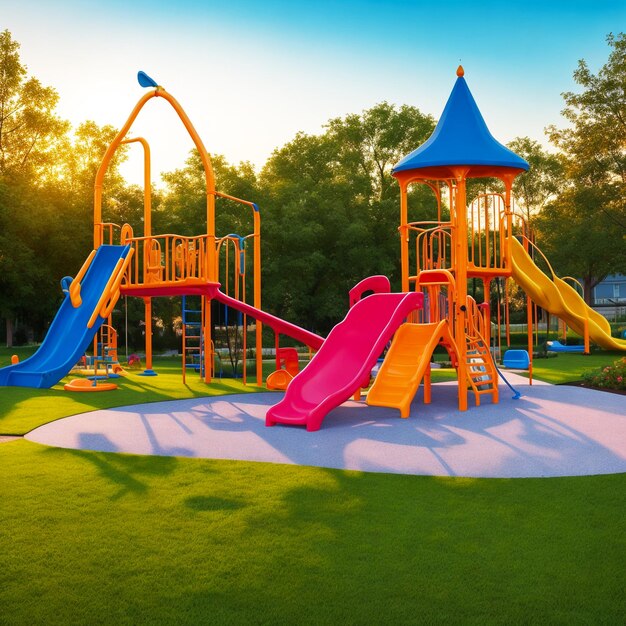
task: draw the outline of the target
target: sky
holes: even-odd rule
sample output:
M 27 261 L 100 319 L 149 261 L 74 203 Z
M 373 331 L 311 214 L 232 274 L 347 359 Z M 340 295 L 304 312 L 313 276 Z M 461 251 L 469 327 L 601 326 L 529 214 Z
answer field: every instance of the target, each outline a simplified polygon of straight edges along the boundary
M 463 65 L 467 82 L 492 134 L 503 144 L 518 136 L 528 136 L 548 146 L 544 130 L 550 124 L 564 127 L 562 92 L 578 90 L 572 76 L 580 59 L 585 59 L 595 73 L 609 57 L 606 34 L 626 31 L 626 0 L 535 0 L 519 3 L 489 0 L 462 2 L 319 0 L 315 1 L 253 0 L 0 0 L 0 30 L 8 29 L 21 46 L 20 55 L 30 74 L 59 92 L 58 115 L 76 126 L 87 119 L 121 128 L 143 91 L 136 81 L 137 70 L 144 70 L 181 103 L 210 153 L 222 154 L 232 163 L 249 160 L 259 169 L 275 149 L 290 141 L 298 131 L 320 133 L 329 119 L 363 111 L 382 101 L 412 105 L 438 119 L 453 86 L 459 62 Z M 128 136 L 145 136 L 151 147 L 155 183 L 160 173 L 182 167 L 193 144 L 173 111 L 161 98 L 149 101 Z M 130 182 L 142 184 L 142 153 L 135 143 L 123 172 Z

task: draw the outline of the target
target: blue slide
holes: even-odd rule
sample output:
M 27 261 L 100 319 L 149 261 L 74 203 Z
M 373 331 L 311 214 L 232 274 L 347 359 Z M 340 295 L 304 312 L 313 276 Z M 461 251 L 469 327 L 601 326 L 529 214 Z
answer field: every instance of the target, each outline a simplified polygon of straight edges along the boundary
M 35 354 L 22 362 L 0 369 L 0 386 L 16 386 L 40 388 L 49 388 L 59 382 L 73 368 L 90 344 L 103 321 L 99 315 L 91 328 L 86 327 L 120 259 L 126 258 L 129 253 L 130 246 L 101 245 L 98 249 L 81 283 L 81 305 L 76 308 L 72 305 L 69 294 L 66 295 L 51 325 L 43 342 Z

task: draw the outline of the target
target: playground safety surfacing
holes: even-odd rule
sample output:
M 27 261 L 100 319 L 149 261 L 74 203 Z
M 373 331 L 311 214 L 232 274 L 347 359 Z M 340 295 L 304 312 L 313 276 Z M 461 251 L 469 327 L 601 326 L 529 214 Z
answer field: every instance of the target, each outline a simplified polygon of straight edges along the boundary
M 421 390 L 412 406 L 411 418 L 401 419 L 398 412 L 349 401 L 327 415 L 320 431 L 309 433 L 303 428 L 282 426 L 266 427 L 264 421 L 266 410 L 280 399 L 281 393 L 245 394 L 154 403 L 103 410 L 68 417 L 37 428 L 25 437 L 29 440 L 52 446 L 110 452 L 256 461 L 355 470 L 419 475 L 510 478 L 589 475 L 626 472 L 626 404 L 624 396 L 576 387 L 557 386 L 536 382 L 531 387 L 523 376 L 507 375 L 523 394 L 518 400 L 501 384 L 499 405 L 486 402 L 465 412 L 458 412 L 456 383 L 433 384 L 431 405 L 421 403 Z

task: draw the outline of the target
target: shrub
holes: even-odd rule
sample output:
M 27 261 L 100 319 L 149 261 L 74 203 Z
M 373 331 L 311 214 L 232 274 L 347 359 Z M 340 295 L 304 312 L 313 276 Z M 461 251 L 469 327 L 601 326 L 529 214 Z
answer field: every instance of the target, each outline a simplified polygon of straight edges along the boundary
M 583 374 L 583 380 L 586 385 L 599 388 L 626 391 L 626 357 L 622 357 L 612 365 L 604 367 L 598 370 L 594 370 Z

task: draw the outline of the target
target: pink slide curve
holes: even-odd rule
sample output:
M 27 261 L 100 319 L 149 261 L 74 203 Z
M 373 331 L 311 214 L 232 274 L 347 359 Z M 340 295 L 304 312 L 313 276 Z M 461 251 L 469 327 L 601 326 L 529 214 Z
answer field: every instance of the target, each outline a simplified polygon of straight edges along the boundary
M 278 423 L 296 425 L 306 425 L 308 431 L 318 431 L 327 413 L 347 400 L 362 386 L 368 385 L 370 373 L 383 349 L 410 312 L 422 307 L 424 296 L 420 293 L 385 293 L 370 295 L 351 308 L 343 321 L 333 328 L 326 340 L 308 365 L 291 382 L 282 401 L 269 409 L 266 415 L 266 426 L 272 426 Z

